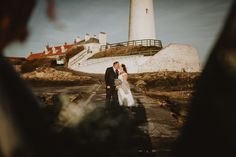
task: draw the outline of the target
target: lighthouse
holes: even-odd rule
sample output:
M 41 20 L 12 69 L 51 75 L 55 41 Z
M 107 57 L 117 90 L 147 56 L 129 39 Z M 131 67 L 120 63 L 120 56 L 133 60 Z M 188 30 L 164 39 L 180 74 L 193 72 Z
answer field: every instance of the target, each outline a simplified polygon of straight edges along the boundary
M 128 37 L 129 41 L 135 40 L 152 39 L 156 39 L 155 27 L 154 8 L 153 4 L 153 0 L 130 0 L 129 21 L 129 33 Z

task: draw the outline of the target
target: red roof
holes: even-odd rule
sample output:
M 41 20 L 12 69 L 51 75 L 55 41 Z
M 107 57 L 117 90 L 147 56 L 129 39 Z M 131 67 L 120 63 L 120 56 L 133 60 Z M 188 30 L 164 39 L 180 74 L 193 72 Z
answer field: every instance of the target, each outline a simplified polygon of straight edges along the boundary
M 37 59 L 49 56 L 61 55 L 65 53 L 67 51 L 63 52 L 62 51 L 61 47 L 63 46 L 57 46 L 56 45 L 55 50 L 57 52 L 53 53 L 53 47 L 49 47 L 48 50 L 47 54 L 45 51 L 39 53 L 35 53 L 28 56 L 27 59 L 30 60 Z M 69 45 L 63 45 L 65 49 L 66 50 L 67 50 L 73 46 L 75 45 L 73 44 Z
M 44 55 L 44 53 L 34 53 L 36 54 L 31 54 L 26 58 L 29 60 L 38 59 L 43 57 Z

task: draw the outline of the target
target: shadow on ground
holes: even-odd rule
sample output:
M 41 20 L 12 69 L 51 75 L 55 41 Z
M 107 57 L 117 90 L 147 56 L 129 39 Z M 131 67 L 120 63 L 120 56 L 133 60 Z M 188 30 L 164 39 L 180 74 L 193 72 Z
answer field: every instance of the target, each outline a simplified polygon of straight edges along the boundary
M 101 104 L 96 107 L 96 109 L 85 117 L 83 119 L 76 127 L 72 128 L 63 128 L 60 133 L 67 141 L 68 145 L 79 155 L 92 157 L 97 156 L 117 157 L 126 156 L 132 157 L 135 156 L 154 156 L 154 154 L 148 132 L 148 129 L 144 130 L 138 126 L 147 124 L 147 120 L 144 105 L 140 104 L 136 107 L 131 108 L 114 105 L 108 108 L 106 108 Z

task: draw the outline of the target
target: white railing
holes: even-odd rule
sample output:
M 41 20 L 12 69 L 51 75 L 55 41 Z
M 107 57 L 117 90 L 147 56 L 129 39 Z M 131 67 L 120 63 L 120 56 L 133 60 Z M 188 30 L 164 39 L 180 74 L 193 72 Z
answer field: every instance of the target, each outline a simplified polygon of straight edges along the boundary
M 85 49 L 84 50 L 80 52 L 75 56 L 70 59 L 69 60 L 69 67 L 75 66 L 74 65 L 79 63 L 88 52 L 88 51 L 89 50 Z
M 123 46 L 154 46 L 162 48 L 162 44 L 161 40 L 149 39 L 144 39 L 142 40 L 135 40 L 123 42 L 117 43 L 112 44 L 104 45 L 101 46 L 100 51 L 104 51 L 104 50 L 116 47 Z

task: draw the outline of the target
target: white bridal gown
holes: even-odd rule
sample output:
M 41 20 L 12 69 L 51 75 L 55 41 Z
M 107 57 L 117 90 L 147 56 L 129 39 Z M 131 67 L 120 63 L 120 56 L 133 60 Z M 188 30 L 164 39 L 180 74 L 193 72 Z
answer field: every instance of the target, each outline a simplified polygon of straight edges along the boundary
M 124 74 L 120 74 L 118 78 L 119 79 L 120 79 L 122 83 L 118 86 L 118 96 L 119 104 L 122 106 L 129 106 L 127 107 L 135 106 L 135 102 L 132 94 L 130 88 L 129 84 L 127 80 L 127 73 L 122 73 Z

